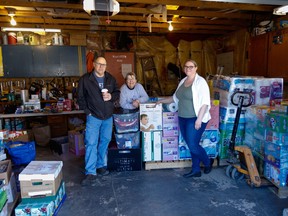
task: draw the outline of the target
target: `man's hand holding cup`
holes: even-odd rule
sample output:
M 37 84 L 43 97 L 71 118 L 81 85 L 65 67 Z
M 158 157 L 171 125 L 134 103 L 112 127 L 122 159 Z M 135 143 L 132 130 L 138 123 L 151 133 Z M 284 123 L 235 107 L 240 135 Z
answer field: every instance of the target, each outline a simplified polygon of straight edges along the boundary
M 104 102 L 105 101 L 109 101 L 111 99 L 111 95 L 112 94 L 108 93 L 108 89 L 105 88 L 101 90 Z

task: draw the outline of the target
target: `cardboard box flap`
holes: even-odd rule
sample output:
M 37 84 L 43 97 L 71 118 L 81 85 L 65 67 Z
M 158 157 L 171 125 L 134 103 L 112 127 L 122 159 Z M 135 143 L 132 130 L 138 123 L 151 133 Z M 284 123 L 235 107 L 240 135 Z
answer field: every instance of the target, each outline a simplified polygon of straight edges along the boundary
M 63 166 L 63 162 L 61 161 L 31 161 L 27 167 L 19 174 L 19 181 L 23 181 L 28 180 L 26 181 L 35 180 L 55 180 L 61 171 Z

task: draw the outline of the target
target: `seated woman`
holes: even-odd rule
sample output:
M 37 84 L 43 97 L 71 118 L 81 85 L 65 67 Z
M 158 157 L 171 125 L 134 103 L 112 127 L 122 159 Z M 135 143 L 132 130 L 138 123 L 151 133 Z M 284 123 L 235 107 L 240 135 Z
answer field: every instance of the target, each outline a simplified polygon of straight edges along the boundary
M 120 105 L 122 109 L 129 111 L 134 111 L 139 109 L 140 103 L 144 103 L 148 101 L 149 97 L 142 85 L 139 83 L 137 83 L 136 74 L 132 72 L 128 72 L 125 78 L 125 84 L 123 84 L 120 90 L 121 91 L 120 98 Z

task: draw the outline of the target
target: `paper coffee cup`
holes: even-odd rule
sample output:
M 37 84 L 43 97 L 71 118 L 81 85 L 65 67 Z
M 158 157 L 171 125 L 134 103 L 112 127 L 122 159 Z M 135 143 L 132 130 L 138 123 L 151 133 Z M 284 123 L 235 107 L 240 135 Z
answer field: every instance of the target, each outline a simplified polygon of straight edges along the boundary
M 103 93 L 107 93 L 108 91 L 109 90 L 105 88 L 100 91 Z

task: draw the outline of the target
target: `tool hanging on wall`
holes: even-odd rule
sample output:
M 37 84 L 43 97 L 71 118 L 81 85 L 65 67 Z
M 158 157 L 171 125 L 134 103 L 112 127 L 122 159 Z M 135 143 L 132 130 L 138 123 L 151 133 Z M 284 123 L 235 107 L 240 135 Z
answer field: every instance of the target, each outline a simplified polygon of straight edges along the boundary
M 29 88 L 29 95 L 36 94 L 38 95 L 42 89 L 43 85 L 37 82 L 32 82 Z

